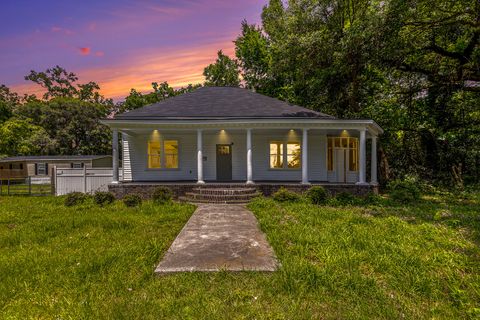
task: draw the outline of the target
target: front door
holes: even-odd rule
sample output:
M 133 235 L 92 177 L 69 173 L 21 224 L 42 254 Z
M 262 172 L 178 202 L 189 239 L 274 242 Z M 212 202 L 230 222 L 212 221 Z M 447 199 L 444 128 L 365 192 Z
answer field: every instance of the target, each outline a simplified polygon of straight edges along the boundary
M 344 183 L 346 182 L 346 149 L 340 148 L 342 149 L 335 149 L 336 167 L 335 169 L 336 173 L 337 182 Z
M 225 144 L 217 144 L 216 149 L 216 176 L 218 181 L 232 181 L 232 146 Z

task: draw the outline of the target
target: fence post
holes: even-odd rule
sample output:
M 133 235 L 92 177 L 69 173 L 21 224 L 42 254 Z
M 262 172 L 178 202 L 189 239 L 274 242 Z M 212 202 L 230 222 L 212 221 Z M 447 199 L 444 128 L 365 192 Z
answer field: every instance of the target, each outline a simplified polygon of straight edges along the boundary
M 86 193 L 87 193 L 87 174 L 86 167 L 84 164 L 83 171 L 83 192 Z
M 31 180 L 31 176 L 29 176 L 28 179 L 29 195 L 33 194 L 32 193 Z
M 7 195 L 10 195 L 10 179 L 6 180 L 8 181 L 7 190 Z
M 51 194 L 55 195 L 56 197 L 57 179 L 57 167 L 56 164 L 53 168 L 52 174 L 51 177 Z

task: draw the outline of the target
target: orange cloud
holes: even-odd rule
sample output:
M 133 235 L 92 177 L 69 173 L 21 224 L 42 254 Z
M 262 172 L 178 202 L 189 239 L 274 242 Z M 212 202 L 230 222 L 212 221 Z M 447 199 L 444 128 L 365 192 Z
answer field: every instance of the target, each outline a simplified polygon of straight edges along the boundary
M 223 49 L 224 53 L 232 57 L 234 56 L 234 48 L 231 41 L 223 41 L 223 42 L 180 49 L 165 51 L 164 49 L 160 55 L 158 51 L 139 53 L 129 57 L 119 64 L 109 67 L 84 70 L 78 73 L 81 79 L 98 82 L 101 88 L 101 93 L 107 97 L 118 99 L 123 99 L 129 92 L 133 88 L 142 92 L 148 92 L 152 91 L 151 83 L 167 81 L 172 87 L 179 87 L 204 82 L 203 70 L 208 64 L 213 63 L 216 58 L 216 54 L 219 49 Z
M 172 87 L 180 87 L 192 84 L 204 82 L 203 69 L 209 64 L 214 62 L 218 50 L 222 49 L 224 53 L 232 57 L 234 56 L 234 46 L 230 39 L 219 42 L 178 49 L 171 48 L 167 51 L 163 49 L 150 50 L 145 52 L 138 52 L 126 57 L 120 62 L 114 65 L 103 67 L 79 70 L 69 70 L 67 65 L 67 70 L 76 73 L 79 77 L 79 83 L 94 81 L 100 85 L 102 95 L 117 100 L 123 100 L 133 88 L 141 92 L 152 92 L 151 83 L 167 81 Z M 19 94 L 30 93 L 36 93 L 40 98 L 45 91 L 34 83 L 26 83 L 10 87 Z M 89 53 L 91 48 L 87 48 Z
M 79 48 L 79 51 L 81 55 L 89 55 L 91 51 L 91 48 L 87 47 L 83 47 Z

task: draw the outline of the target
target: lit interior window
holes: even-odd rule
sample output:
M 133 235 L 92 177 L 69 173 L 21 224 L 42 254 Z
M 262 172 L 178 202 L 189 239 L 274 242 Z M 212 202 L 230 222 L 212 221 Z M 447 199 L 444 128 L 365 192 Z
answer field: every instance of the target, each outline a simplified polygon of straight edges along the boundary
M 283 168 L 283 143 L 279 142 L 271 142 L 270 145 L 270 168 Z
M 161 163 L 160 158 L 161 154 L 160 141 L 149 141 L 148 144 L 148 168 L 161 168 Z
M 288 143 L 287 146 L 287 160 L 288 168 L 300 168 L 301 164 L 301 148 L 299 143 Z
M 165 168 L 178 168 L 178 141 L 176 140 L 165 140 L 164 143 L 165 164 Z

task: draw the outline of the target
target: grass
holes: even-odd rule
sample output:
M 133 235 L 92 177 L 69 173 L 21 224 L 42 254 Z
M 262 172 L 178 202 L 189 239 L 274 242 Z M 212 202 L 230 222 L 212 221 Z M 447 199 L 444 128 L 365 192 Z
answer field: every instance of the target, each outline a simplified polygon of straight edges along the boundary
M 65 208 L 61 197 L 0 197 L 0 318 L 11 319 L 26 318 L 177 319 L 336 319 L 341 318 L 376 319 L 423 319 L 430 318 L 445 319 L 474 318 L 480 316 L 480 251 L 479 247 L 480 197 L 478 193 L 460 197 L 447 194 L 427 197 L 415 205 L 400 206 L 381 199 L 370 205 L 339 207 L 314 206 L 304 202 L 280 204 L 270 199 L 259 198 L 249 205 L 259 220 L 283 267 L 276 273 L 256 273 L 252 272 L 184 273 L 158 277 L 153 274 L 154 268 L 193 211 L 193 206 L 181 204 L 158 206 L 148 201 L 139 208 L 127 208 L 120 202 L 101 208 L 90 202 L 77 207 Z

